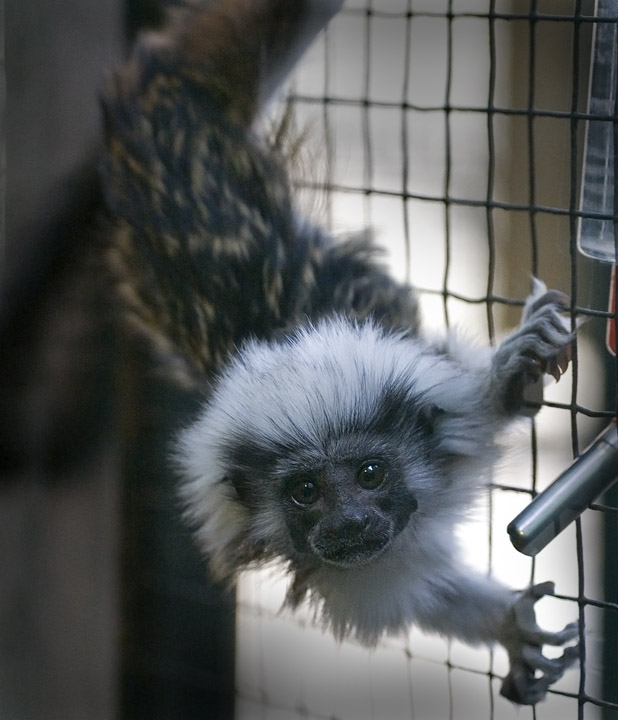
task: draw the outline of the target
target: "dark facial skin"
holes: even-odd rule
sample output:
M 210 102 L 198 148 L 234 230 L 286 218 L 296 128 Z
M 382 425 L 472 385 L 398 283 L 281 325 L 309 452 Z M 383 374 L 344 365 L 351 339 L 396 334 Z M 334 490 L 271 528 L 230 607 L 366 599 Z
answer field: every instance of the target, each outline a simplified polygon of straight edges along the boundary
M 405 486 L 399 471 L 380 457 L 334 462 L 317 471 L 295 474 L 284 483 L 284 503 L 287 525 L 296 551 L 304 555 L 313 555 L 315 559 L 335 567 L 348 568 L 366 564 L 383 552 L 407 524 L 417 505 L 413 495 Z
M 430 465 L 436 454 L 434 426 L 439 410 L 414 401 L 407 390 L 385 390 L 382 399 L 368 417 L 334 418 L 316 418 L 317 439 L 289 434 L 289 440 L 266 441 L 252 436 L 240 437 L 226 450 L 230 471 L 224 480 L 232 485 L 239 501 L 254 513 L 277 506 L 283 513 L 288 533 L 286 540 L 278 537 L 251 547 L 256 558 L 264 553 L 274 556 L 282 554 L 305 571 L 324 564 L 342 569 L 362 566 L 380 555 L 407 525 L 417 506 L 415 492 L 408 487 L 411 459 Z

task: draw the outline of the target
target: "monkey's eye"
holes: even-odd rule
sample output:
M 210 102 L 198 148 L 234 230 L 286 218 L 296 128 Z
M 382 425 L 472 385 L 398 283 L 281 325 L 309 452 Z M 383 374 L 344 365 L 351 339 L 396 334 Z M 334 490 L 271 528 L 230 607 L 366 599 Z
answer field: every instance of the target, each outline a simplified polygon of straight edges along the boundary
M 293 501 L 298 505 L 303 507 L 311 505 L 317 501 L 320 495 L 318 487 L 316 483 L 307 479 L 299 479 L 290 486 L 290 495 Z
M 362 488 L 371 490 L 376 489 L 382 485 L 386 477 L 386 467 L 382 464 L 376 461 L 371 461 L 362 465 L 357 472 L 357 482 Z

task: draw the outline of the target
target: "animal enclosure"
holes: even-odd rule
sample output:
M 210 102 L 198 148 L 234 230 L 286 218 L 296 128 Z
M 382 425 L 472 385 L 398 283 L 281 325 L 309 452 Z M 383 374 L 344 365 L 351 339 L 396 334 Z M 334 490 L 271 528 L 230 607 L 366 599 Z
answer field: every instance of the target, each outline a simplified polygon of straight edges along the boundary
M 299 127 L 305 138 L 304 148 L 292 170 L 306 212 L 338 233 L 371 228 L 394 275 L 419 289 L 424 324 L 431 328 L 460 327 L 473 337 L 494 342 L 517 323 L 533 275 L 571 296 L 570 320 L 579 326 L 577 352 L 570 370 L 557 385 L 547 387 L 541 413 L 523 421 L 507 438 L 508 452 L 475 516 L 462 530 L 469 561 L 515 587 L 552 578 L 558 594 L 538 605 L 539 623 L 555 629 L 577 616 L 583 648 L 581 664 L 553 686 L 546 701 L 534 708 L 515 709 L 497 693 L 508 664 L 502 650 L 472 649 L 412 631 L 408 638 L 385 640 L 373 654 L 349 641 L 338 646 L 314 625 L 310 612 L 293 616 L 278 612 L 286 590 L 274 573 L 246 574 L 237 592 L 233 658 L 230 654 L 230 607 L 224 613 L 223 666 L 184 665 L 153 651 L 150 666 L 141 653 L 142 677 L 150 676 L 151 690 L 162 677 L 182 676 L 177 694 L 185 699 L 197 692 L 193 710 L 199 715 L 199 692 L 205 693 L 225 667 L 227 696 L 237 718 L 372 718 L 603 718 L 616 718 L 617 599 L 615 554 L 617 510 L 615 490 L 600 500 L 533 560 L 514 551 L 505 532 L 509 522 L 572 461 L 616 414 L 616 363 L 603 346 L 608 318 L 609 268 L 577 252 L 581 189 L 593 31 L 596 23 L 593 3 L 405 0 L 350 0 L 308 54 L 289 86 Z M 199 616 L 200 604 L 195 586 L 173 587 L 170 574 L 159 591 Z M 127 654 L 126 688 L 136 687 L 135 654 Z M 170 620 L 184 627 L 183 638 L 192 632 L 185 616 Z M 217 613 L 210 595 L 206 594 L 208 612 Z M 613 107 L 601 120 L 614 124 Z
M 402 718 L 453 717 L 616 718 L 618 711 L 615 683 L 618 647 L 616 571 L 611 561 L 616 545 L 616 493 L 614 488 L 533 560 L 516 553 L 506 535 L 506 524 L 562 471 L 616 412 L 616 364 L 604 347 L 609 292 L 608 267 L 582 257 L 577 251 L 582 165 L 595 8 L 592 3 L 528 2 L 417 2 L 401 0 L 349 3 L 305 61 L 291 86 L 297 114 L 309 127 L 309 179 L 299 171 L 299 187 L 310 192 L 325 186 L 329 194 L 319 207 L 335 232 L 370 227 L 387 250 L 391 271 L 421 290 L 423 321 L 437 327 L 463 327 L 481 339 L 495 340 L 516 323 L 533 274 L 571 295 L 573 323 L 581 323 L 576 362 L 560 384 L 546 388 L 544 408 L 509 437 L 510 454 L 495 476 L 484 505 L 464 531 L 467 551 L 479 566 L 516 586 L 553 577 L 559 596 L 539 608 L 540 622 L 555 628 L 578 614 L 585 646 L 580 672 L 570 671 L 537 709 L 516 709 L 497 696 L 497 678 L 506 672 L 502 655 L 412 633 L 407 641 L 388 640 L 371 656 L 351 643 L 338 647 L 313 627 L 309 613 L 300 619 L 278 614 L 284 593 L 271 572 L 249 576 L 240 584 L 237 617 L 237 718 Z M 326 158 L 316 171 L 312 153 L 325 150 Z
M 472 648 L 418 632 L 384 640 L 373 653 L 351 641 L 338 644 L 315 623 L 310 610 L 280 612 L 286 582 L 274 572 L 245 573 L 233 594 L 211 580 L 179 509 L 177 476 L 169 469 L 169 440 L 197 403 L 150 373 L 147 359 L 105 336 L 90 346 L 98 372 L 85 377 L 101 396 L 77 424 L 57 417 L 44 385 L 48 364 L 33 362 L 26 405 L 13 404 L 27 419 L 25 492 L 3 485 L 1 533 L 16 560 L 1 567 L 0 713 L 10 717 L 174 718 L 363 720 L 618 719 L 618 488 L 610 489 L 533 559 L 514 550 L 506 526 L 540 492 L 547 487 L 617 414 L 618 364 L 606 348 L 606 331 L 617 319 L 608 309 L 610 265 L 581 255 L 578 244 L 582 219 L 601 220 L 613 230 L 613 206 L 600 213 L 581 208 L 590 122 L 613 136 L 617 123 L 613 103 L 588 107 L 595 32 L 616 29 L 616 3 L 587 0 L 346 0 L 344 8 L 311 48 L 272 112 L 279 119 L 289 93 L 302 149 L 294 155 L 291 171 L 304 213 L 336 234 L 371 230 L 392 275 L 419 288 L 423 323 L 430 329 L 458 328 L 473 341 L 496 343 L 518 323 L 533 275 L 570 296 L 569 321 L 578 328 L 577 348 L 569 370 L 556 385 L 550 378 L 540 412 L 519 422 L 505 438 L 506 452 L 481 503 L 460 531 L 470 564 L 516 588 L 553 579 L 557 593 L 536 605 L 539 624 L 553 630 L 579 619 L 582 658 L 536 707 L 516 708 L 498 694 L 509 663 L 502 649 Z M 99 138 L 94 76 L 121 56 L 122 32 L 132 37 L 139 26 L 160 22 L 159 2 L 144 0 L 78 6 L 90 30 L 79 29 L 78 17 L 34 1 L 6 8 L 13 29 L 7 35 L 12 134 L 7 145 L 7 216 L 14 227 L 16 213 L 40 208 L 44 180 L 57 201 L 57 175 L 89 150 L 92 134 Z M 92 295 L 82 276 L 77 293 L 68 271 L 54 324 L 34 323 L 52 346 L 51 363 L 68 356 L 65 331 L 74 329 L 73 299 Z M 32 447 L 47 439 L 48 424 L 68 436 L 77 462 L 54 479 Z M 114 395 L 121 410 L 120 433 L 96 455 L 79 454 L 103 424 L 106 439 L 115 432 L 109 414 L 100 410 Z M 57 24 L 53 43 L 20 43 L 39 26 L 43 8 Z M 46 310 L 45 292 L 25 273 L 11 279 L 17 301 L 31 293 Z M 45 66 L 43 91 L 18 97 L 19 79 Z M 52 400 L 82 398 L 83 386 L 69 373 Z M 69 224 L 62 238 L 79 258 L 87 236 Z M 22 61 L 21 51 L 51 49 L 62 62 Z M 30 373 L 29 343 L 15 345 L 21 377 Z M 598 157 L 613 200 L 612 149 Z M 85 57 L 86 78 L 73 87 L 67 79 Z M 35 143 L 19 157 L 26 124 L 30 119 Z M 84 226 L 100 198 L 81 182 L 88 204 Z M 5 396 L 11 385 L 5 347 L 0 346 Z M 22 415 L 6 411 L 2 436 Z M 51 123 L 46 97 L 64 109 Z M 16 338 L 22 337 L 23 303 L 18 309 Z M 615 14 L 600 19 L 597 4 Z M 50 133 L 64 140 L 51 149 Z M 11 246 L 23 248 L 9 228 Z

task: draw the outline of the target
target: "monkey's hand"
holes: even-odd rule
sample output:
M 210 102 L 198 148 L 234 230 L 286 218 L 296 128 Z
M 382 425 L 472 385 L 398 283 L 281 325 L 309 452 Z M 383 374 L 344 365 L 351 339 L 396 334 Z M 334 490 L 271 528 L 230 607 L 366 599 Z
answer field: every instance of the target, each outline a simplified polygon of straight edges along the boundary
M 569 298 L 561 292 L 553 290 L 548 291 L 543 282 L 533 278 L 533 292 L 526 302 L 521 326 L 506 338 L 497 349 L 493 358 L 491 372 L 492 394 L 500 409 L 508 413 L 521 412 L 529 402 L 537 409 L 542 399 L 542 377 L 546 372 L 558 380 L 567 367 L 571 358 L 573 335 L 563 314 L 569 305 Z M 531 392 L 531 388 L 537 388 L 538 392 Z
M 546 595 L 552 595 L 554 591 L 553 583 L 547 582 L 532 586 L 520 594 L 512 607 L 504 624 L 501 641 L 508 653 L 510 662 L 510 671 L 504 680 L 501 689 L 501 695 L 514 702 L 526 705 L 535 704 L 544 698 L 549 686 L 561 678 L 564 673 L 578 658 L 578 645 L 566 647 L 562 655 L 551 660 L 542 654 L 542 645 L 561 646 L 578 636 L 578 624 L 574 621 L 558 632 L 543 631 L 536 622 L 534 607 L 537 600 Z

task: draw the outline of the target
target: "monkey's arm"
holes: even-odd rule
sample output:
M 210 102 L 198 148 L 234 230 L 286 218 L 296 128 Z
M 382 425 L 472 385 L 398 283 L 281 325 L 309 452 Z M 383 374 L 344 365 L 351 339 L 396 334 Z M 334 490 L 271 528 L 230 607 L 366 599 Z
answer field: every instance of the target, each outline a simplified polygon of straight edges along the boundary
M 550 374 L 558 381 L 570 362 L 573 337 L 566 320 L 561 314 L 569 308 L 569 298 L 561 292 L 553 290 L 548 291 L 544 283 L 534 277 L 532 293 L 526 302 L 520 327 L 506 338 L 497 349 L 492 360 L 491 373 L 490 400 L 497 411 L 509 415 L 521 412 L 526 401 L 526 391 L 531 385 L 540 382 L 544 374 Z
M 542 630 L 536 623 L 534 605 L 542 596 L 554 594 L 553 583 L 538 584 L 518 593 L 489 578 L 477 574 L 470 570 L 456 570 L 450 567 L 450 572 L 441 571 L 427 584 L 427 603 L 419 602 L 417 609 L 417 623 L 425 629 L 461 639 L 472 644 L 498 642 L 504 646 L 509 656 L 510 670 L 503 682 L 501 694 L 514 702 L 527 705 L 534 704 L 543 699 L 550 685 L 557 681 L 579 656 L 577 646 L 568 646 L 560 657 L 549 659 L 542 654 L 542 645 L 561 646 L 578 636 L 578 625 L 575 621 L 556 633 Z
M 527 413 L 526 408 L 531 387 L 543 382 L 543 376 L 548 374 L 558 380 L 570 362 L 574 337 L 564 314 L 569 306 L 569 298 L 561 292 L 547 289 L 543 282 L 533 278 L 533 290 L 526 302 L 520 326 L 504 338 L 496 348 L 480 348 L 456 335 L 449 335 L 442 350 L 454 364 L 451 378 L 444 386 L 450 390 L 446 395 L 446 422 L 471 438 L 479 440 L 492 438 L 517 417 Z M 467 416 L 467 426 L 460 422 L 462 415 Z M 449 403 L 449 395 L 456 397 L 455 404 Z M 538 409 L 536 399 L 534 410 Z
M 558 379 L 570 361 L 573 336 L 563 315 L 569 304 L 569 298 L 557 291 L 548 291 L 543 283 L 534 279 L 532 293 L 526 302 L 520 327 L 506 337 L 497 348 L 486 354 L 471 353 L 468 344 L 460 345 L 455 337 L 449 349 L 455 361 L 468 366 L 468 374 L 462 372 L 459 383 L 464 389 L 442 418 L 446 446 L 470 448 L 481 457 L 491 445 L 486 443 L 506 424 L 524 410 L 528 389 L 547 373 Z M 560 658 L 548 660 L 541 652 L 543 644 L 561 645 L 577 637 L 578 627 L 576 622 L 555 633 L 543 631 L 535 622 L 534 604 L 539 598 L 553 593 L 553 583 L 534 585 L 522 593 L 516 593 L 490 579 L 467 570 L 461 571 L 447 560 L 432 581 L 430 596 L 435 598 L 435 604 L 420 605 L 418 621 L 421 626 L 470 642 L 499 641 L 509 653 L 510 669 L 501 690 L 504 696 L 521 704 L 533 704 L 543 698 L 547 690 L 577 658 L 577 647 L 568 647 Z

